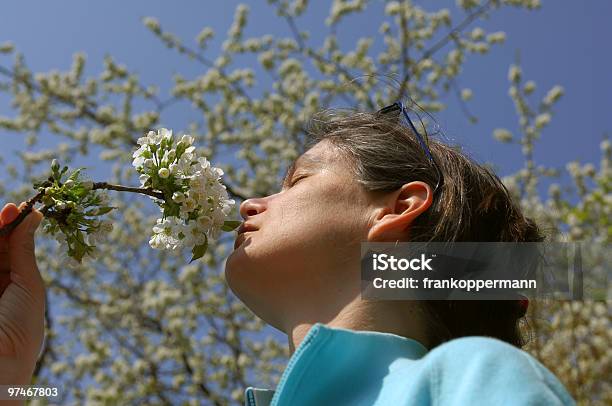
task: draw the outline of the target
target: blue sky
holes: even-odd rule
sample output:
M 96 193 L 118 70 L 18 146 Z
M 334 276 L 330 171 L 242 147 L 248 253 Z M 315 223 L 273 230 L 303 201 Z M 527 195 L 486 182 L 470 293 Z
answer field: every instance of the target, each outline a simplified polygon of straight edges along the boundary
M 599 160 L 599 144 L 604 133 L 611 131 L 609 121 L 604 119 L 612 103 L 611 83 L 612 61 L 605 38 L 612 38 L 612 29 L 607 20 L 612 11 L 612 3 L 606 0 L 576 2 L 568 0 L 547 0 L 539 11 L 532 12 L 511 8 L 496 12 L 488 21 L 479 21 L 472 26 L 507 31 L 507 42 L 486 56 L 470 55 L 460 78 L 460 85 L 474 90 L 474 98 L 467 106 L 480 120 L 477 125 L 470 124 L 452 94 L 448 98 L 448 111 L 435 114 L 446 135 L 453 141 L 464 145 L 477 160 L 491 162 L 497 166 L 501 175 L 508 175 L 522 166 L 519 147 L 502 145 L 491 138 L 493 128 L 504 127 L 515 131 L 517 123 L 513 105 L 507 94 L 507 70 L 519 50 L 525 78 L 536 80 L 538 87 L 536 93 L 540 98 L 555 83 L 565 87 L 565 96 L 557 106 L 552 124 L 546 128 L 535 152 L 535 159 L 540 164 L 562 168 L 568 160 L 578 159 L 583 162 Z M 159 86 L 163 93 L 168 90 L 173 72 L 193 77 L 202 71 L 199 66 L 165 48 L 141 23 L 142 16 L 156 16 L 163 26 L 193 45 L 193 39 L 204 26 L 211 26 L 222 40 L 232 20 L 236 1 L 180 1 L 81 2 L 76 0 L 56 2 L 37 1 L 5 3 L 0 19 L 0 42 L 12 41 L 34 71 L 64 70 L 70 66 L 72 53 L 82 50 L 88 56 L 87 73 L 98 74 L 105 54 L 110 54 L 139 74 L 145 83 Z M 373 1 L 367 14 L 345 21 L 338 30 L 342 43 L 347 47 L 363 35 L 376 35 L 380 21 L 370 23 L 382 13 L 381 1 Z M 271 7 L 261 2 L 251 4 L 251 17 L 246 35 L 276 34 L 288 34 L 286 25 L 277 19 Z M 309 13 L 298 22 L 300 28 L 311 30 L 315 44 L 325 31 L 323 22 L 331 2 L 313 2 Z M 190 117 L 188 110 L 179 106 L 167 111 L 162 124 L 180 131 L 184 129 Z M 24 145 L 20 135 L 0 131 L 4 158 Z M 456 12 L 453 0 L 434 0 L 421 3 L 434 10 L 445 6 Z M 5 95 L 0 95 L 0 115 L 11 115 Z M 12 62 L 5 56 L 0 58 L 0 64 L 7 66 Z M 251 67 L 258 68 L 254 60 Z
M 555 108 L 553 122 L 545 130 L 534 154 L 538 164 L 562 168 L 567 161 L 599 162 L 599 145 L 603 135 L 610 132 L 610 120 L 606 119 L 612 104 L 611 80 L 612 56 L 610 51 L 612 3 L 608 0 L 543 0 L 543 8 L 534 12 L 512 9 L 497 12 L 488 20 L 473 24 L 487 30 L 506 30 L 508 41 L 485 56 L 470 56 L 460 77 L 460 85 L 473 89 L 474 98 L 468 105 L 471 112 L 481 119 L 477 125 L 470 124 L 453 96 L 448 99 L 448 110 L 435 115 L 443 130 L 452 141 L 465 145 L 477 160 L 495 163 L 501 175 L 507 175 L 522 167 L 519 147 L 503 145 L 492 139 L 491 133 L 497 126 L 516 131 L 517 123 L 513 105 L 507 94 L 507 71 L 519 50 L 524 76 L 538 83 L 537 96 L 542 97 L 551 86 L 559 84 L 565 88 L 565 95 Z M 65 70 L 70 68 L 73 52 L 84 51 L 88 57 L 86 73 L 96 75 L 100 72 L 104 55 L 111 54 L 118 61 L 139 74 L 145 84 L 159 86 L 164 94 L 169 90 L 173 72 L 192 77 L 201 73 L 201 67 L 165 48 L 141 23 L 142 16 L 156 16 L 164 27 L 190 43 L 204 26 L 211 26 L 222 40 L 232 21 L 236 1 L 173 1 L 146 0 L 88 2 L 73 0 L 54 1 L 30 0 L 5 2 L 0 15 L 0 42 L 12 41 L 34 71 Z M 377 34 L 382 7 L 380 1 L 373 1 L 369 12 L 341 24 L 338 31 L 343 45 L 353 44 L 360 36 Z M 250 23 L 246 35 L 288 35 L 288 29 L 265 2 L 252 2 Z M 301 29 L 309 29 L 316 44 L 326 29 L 323 23 L 331 2 L 319 1 L 312 4 L 309 14 L 297 21 Z M 184 130 L 192 116 L 190 110 L 176 105 L 163 116 L 162 125 L 180 131 Z M 21 135 L 0 130 L 0 157 L 11 162 L 14 150 L 25 148 Z M 453 0 L 430 0 L 418 2 L 433 10 L 447 6 L 455 12 Z M 90 163 L 90 175 L 98 180 L 109 170 L 95 160 Z M 0 115 L 11 116 L 6 95 L 0 93 Z M 11 66 L 11 58 L 0 55 L 0 66 Z M 41 134 L 47 143 L 56 141 L 49 136 Z

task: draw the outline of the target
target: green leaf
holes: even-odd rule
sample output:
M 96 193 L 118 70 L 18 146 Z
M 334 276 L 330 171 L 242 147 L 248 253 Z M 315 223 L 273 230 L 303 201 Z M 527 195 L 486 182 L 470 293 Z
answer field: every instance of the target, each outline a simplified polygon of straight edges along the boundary
M 99 207 L 97 213 L 98 217 L 100 215 L 103 215 L 107 213 L 116 208 L 117 207 L 105 206 L 103 207 Z
M 166 203 L 167 203 L 165 212 L 167 216 L 172 216 L 179 217 L 180 211 L 180 205 L 179 205 L 175 203 L 170 200 L 167 200 Z
M 242 223 L 241 221 L 233 220 L 226 220 L 221 228 L 224 231 L 231 231 L 235 229 Z
M 81 231 L 77 230 L 75 234 L 75 239 L 77 243 L 74 247 L 74 253 L 73 257 L 78 261 L 81 262 L 83 257 L 84 256 L 86 252 L 87 246 L 84 241 L 84 239 Z
M 192 252 L 192 257 L 190 261 L 190 263 L 200 258 L 206 253 L 208 242 L 208 238 L 206 237 L 204 244 L 198 245 L 193 247 Z
M 117 207 L 103 206 L 102 207 L 94 208 L 83 213 L 86 216 L 96 216 L 103 215 L 107 213 L 116 208 Z
M 81 171 L 86 168 L 78 168 L 67 178 L 73 181 L 77 181 L 78 176 Z

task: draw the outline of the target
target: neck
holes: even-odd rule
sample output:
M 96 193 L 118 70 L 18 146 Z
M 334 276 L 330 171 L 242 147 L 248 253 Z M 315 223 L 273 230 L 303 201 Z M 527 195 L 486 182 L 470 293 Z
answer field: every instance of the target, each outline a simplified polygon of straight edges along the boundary
M 309 317 L 307 321 L 300 321 L 293 323 L 292 327 L 287 330 L 290 353 L 293 354 L 315 322 L 320 322 L 330 327 L 341 328 L 358 331 L 373 331 L 390 333 L 417 340 L 428 348 L 429 344 L 424 327 L 424 319 L 415 302 L 386 301 L 365 301 L 357 297 L 330 320 L 323 320 L 325 318 Z

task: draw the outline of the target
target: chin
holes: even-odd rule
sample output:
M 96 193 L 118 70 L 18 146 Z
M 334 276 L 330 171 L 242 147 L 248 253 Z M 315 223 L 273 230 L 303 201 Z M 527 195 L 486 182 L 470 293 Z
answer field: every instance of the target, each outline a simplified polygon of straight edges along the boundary
M 226 262 L 224 274 L 227 285 L 236 297 L 254 314 L 265 322 L 273 327 L 280 329 L 281 323 L 277 321 L 278 315 L 276 315 L 277 310 L 284 307 L 275 303 L 274 289 L 270 291 L 270 287 L 265 283 L 260 283 L 263 279 L 256 276 L 254 269 L 248 269 L 237 257 L 241 255 L 236 252 Z
M 263 278 L 257 275 L 257 268 L 253 263 L 252 258 L 244 251 L 244 247 L 240 246 L 230 254 L 225 263 L 224 275 L 227 285 L 238 298 L 244 301 L 243 296 L 248 292 L 252 292 L 255 288 L 255 284 Z
M 224 273 L 225 279 L 227 284 L 230 288 L 236 294 L 234 290 L 234 286 L 236 285 L 236 280 L 240 276 L 238 275 L 244 267 L 240 266 L 237 256 L 239 255 L 237 251 L 233 251 L 227 259 L 226 258 Z
M 278 264 L 278 252 L 257 253 L 261 255 L 249 255 L 250 248 L 243 244 L 231 253 L 229 257 L 226 259 L 224 273 L 226 284 L 237 298 L 243 303 L 256 315 L 274 327 L 279 325 L 277 312 L 281 309 L 287 309 L 289 297 L 294 300 L 302 288 L 296 286 L 292 283 L 293 279 L 289 274 L 295 270 Z

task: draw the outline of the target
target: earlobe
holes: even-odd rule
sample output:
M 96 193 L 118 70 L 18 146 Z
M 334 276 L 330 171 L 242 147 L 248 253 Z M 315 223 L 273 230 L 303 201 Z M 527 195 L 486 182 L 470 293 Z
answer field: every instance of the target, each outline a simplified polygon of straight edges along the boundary
M 374 220 L 367 237 L 368 241 L 380 241 L 378 242 L 404 240 L 409 234 L 410 225 L 417 217 L 429 208 L 432 202 L 432 190 L 428 184 L 418 181 L 405 184 L 399 189 L 391 193 L 382 203 L 386 205 L 378 209 Z

